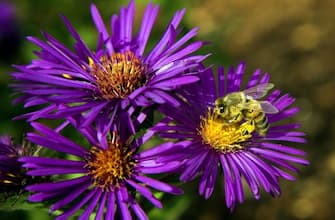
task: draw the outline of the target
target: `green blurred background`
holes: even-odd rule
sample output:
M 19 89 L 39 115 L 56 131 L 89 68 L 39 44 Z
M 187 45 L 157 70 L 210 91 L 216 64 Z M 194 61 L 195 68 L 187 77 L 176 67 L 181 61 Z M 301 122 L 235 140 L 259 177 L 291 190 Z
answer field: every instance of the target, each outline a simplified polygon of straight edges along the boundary
M 295 182 L 281 181 L 282 197 L 274 199 L 264 193 L 259 201 L 254 200 L 247 190 L 246 201 L 231 213 L 225 207 L 222 180 L 219 176 L 213 196 L 208 201 L 197 195 L 197 181 L 185 188 L 186 194 L 180 197 L 163 197 L 164 210 L 151 210 L 150 215 L 151 219 L 190 219 L 207 220 L 230 219 L 266 219 L 270 220 L 285 219 L 317 219 L 322 220 L 335 219 L 335 152 L 334 148 L 335 138 L 335 67 L 334 63 L 335 47 L 335 12 L 335 0 L 217 0 L 169 1 L 157 0 L 152 2 L 161 4 L 160 12 L 150 40 L 156 43 L 176 9 L 187 7 L 187 12 L 182 24 L 187 30 L 195 26 L 201 27 L 198 38 L 212 43 L 201 49 L 203 53 L 214 54 L 207 60 L 207 64 L 223 65 L 236 64 L 241 60 L 247 61 L 247 71 L 250 75 L 257 67 L 269 72 L 276 86 L 298 98 L 295 104 L 301 108 L 301 112 L 294 118 L 302 124 L 301 130 L 307 133 L 308 145 L 294 145 L 308 152 L 308 158 L 312 164 L 308 167 L 303 167 Z M 126 5 L 128 1 L 104 0 L 95 1 L 79 0 L 49 0 L 13 0 L 21 35 L 23 40 L 16 55 L 12 51 L 1 51 L 7 53 L 9 58 L 0 60 L 0 95 L 1 99 L 0 116 L 0 134 L 9 134 L 20 140 L 30 127 L 22 121 L 12 121 L 11 118 L 25 112 L 19 105 L 11 106 L 12 96 L 8 85 L 10 81 L 11 63 L 26 64 L 33 58 L 32 50 L 37 49 L 31 44 L 22 36 L 41 36 L 40 31 L 44 29 L 70 47 L 73 41 L 58 15 L 62 14 L 66 15 L 90 47 L 94 50 L 96 43 L 96 32 L 90 17 L 89 6 L 91 2 L 96 3 L 106 23 L 108 22 L 111 14 L 118 12 L 120 5 Z M 0 206 L 0 219 L 32 219 L 37 220 L 52 219 L 47 213 L 47 209 L 17 202 L 12 206 Z M 136 1 L 136 30 L 138 30 L 143 12 L 147 1 Z M 22 210 L 8 210 L 18 208 Z

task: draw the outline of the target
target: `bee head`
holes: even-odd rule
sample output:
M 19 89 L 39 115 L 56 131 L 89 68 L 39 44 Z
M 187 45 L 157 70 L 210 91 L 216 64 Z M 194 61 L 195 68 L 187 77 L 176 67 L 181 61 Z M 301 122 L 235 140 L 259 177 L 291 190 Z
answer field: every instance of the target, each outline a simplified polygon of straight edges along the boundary
M 219 104 L 217 107 L 220 114 L 223 114 L 224 113 L 226 108 L 224 104 Z
M 215 105 L 214 111 L 216 114 L 222 116 L 220 117 L 224 117 L 226 115 L 226 111 L 227 111 L 226 105 L 220 103 L 220 104 Z

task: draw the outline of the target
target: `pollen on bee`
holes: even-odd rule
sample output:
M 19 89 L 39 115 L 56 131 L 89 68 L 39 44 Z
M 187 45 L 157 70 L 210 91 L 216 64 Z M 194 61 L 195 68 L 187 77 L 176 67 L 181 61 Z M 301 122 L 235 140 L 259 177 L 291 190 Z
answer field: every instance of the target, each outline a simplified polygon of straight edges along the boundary
M 213 111 L 209 108 L 206 116 L 201 118 L 200 127 L 199 125 L 198 133 L 201 137 L 204 144 L 206 144 L 213 149 L 222 153 L 235 152 L 243 149 L 246 142 L 252 137 L 252 133 L 255 129 L 254 123 L 247 121 L 243 123 L 232 123 L 230 124 L 223 121 L 218 118 Z

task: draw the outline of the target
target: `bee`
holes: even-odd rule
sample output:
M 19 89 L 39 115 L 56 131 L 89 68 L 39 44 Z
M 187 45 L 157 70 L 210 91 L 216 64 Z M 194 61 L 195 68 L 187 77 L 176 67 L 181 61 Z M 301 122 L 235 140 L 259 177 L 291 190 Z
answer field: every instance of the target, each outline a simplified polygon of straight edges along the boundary
M 228 124 L 237 123 L 241 122 L 242 120 L 249 121 L 254 124 L 255 130 L 257 132 L 262 136 L 265 136 L 269 128 L 268 120 L 265 114 L 273 114 L 278 113 L 278 109 L 269 102 L 260 99 L 267 95 L 269 91 L 275 86 L 270 83 L 263 83 L 240 92 L 233 92 L 223 97 L 217 98 L 215 102 L 214 113 L 218 119 Z

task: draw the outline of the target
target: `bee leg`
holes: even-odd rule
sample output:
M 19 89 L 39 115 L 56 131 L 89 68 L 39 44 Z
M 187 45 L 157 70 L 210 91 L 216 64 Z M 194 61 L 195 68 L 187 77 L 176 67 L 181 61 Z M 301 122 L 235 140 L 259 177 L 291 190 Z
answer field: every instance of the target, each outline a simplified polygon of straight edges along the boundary
M 228 123 L 231 124 L 231 123 L 240 121 L 241 114 L 240 113 L 238 114 L 234 117 L 232 119 L 228 120 Z
M 247 138 L 251 137 L 251 133 L 255 130 L 255 124 L 254 120 L 250 120 L 248 121 L 247 121 L 241 124 L 241 126 L 240 126 L 242 130 L 241 132 L 242 136 L 247 136 Z

